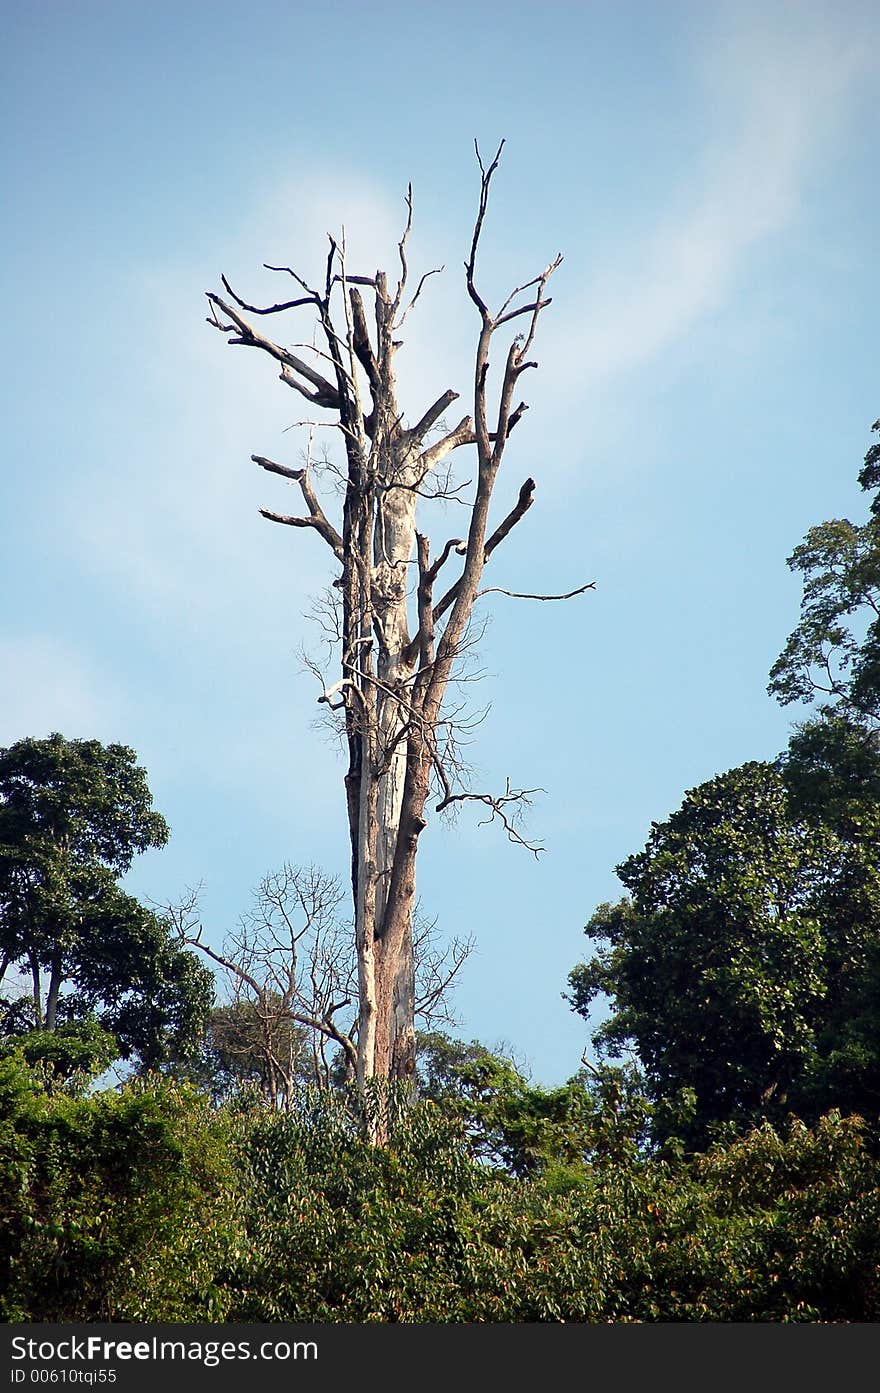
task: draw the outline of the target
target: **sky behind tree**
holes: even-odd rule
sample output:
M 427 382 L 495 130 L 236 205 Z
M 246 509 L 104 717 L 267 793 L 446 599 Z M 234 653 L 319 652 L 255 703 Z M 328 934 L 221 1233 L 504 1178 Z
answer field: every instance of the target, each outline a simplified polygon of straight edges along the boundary
M 29 3 L 7 0 L 2 84 L 3 178 L 8 207 L 2 263 L 7 457 L 1 480 L 0 744 L 53 731 L 133 745 L 173 831 L 168 849 L 145 856 L 129 877 L 132 890 L 163 900 L 202 880 L 207 934 L 219 945 L 264 873 L 287 859 L 346 873 L 343 762 L 317 722 L 316 686 L 297 653 L 317 645 L 309 601 L 334 575 L 319 539 L 263 522 L 259 507 L 296 511 L 288 486 L 251 465 L 252 452 L 299 464 L 304 410 L 259 355 L 231 351 L 206 323 L 204 294 L 224 273 L 249 301 L 279 299 L 279 281 L 261 263 L 292 265 L 317 281 L 329 233 L 345 228 L 350 267 L 394 266 L 408 181 L 413 181 L 412 273 L 445 265 L 426 285 L 398 356 L 402 403 L 414 420 L 447 386 L 467 394 L 477 322 L 462 277 L 479 189 L 473 139 L 489 154 L 506 138 L 480 253 L 485 298 L 497 300 L 563 252 L 526 386 L 530 409 L 508 447 L 494 505 L 500 518 L 529 474 L 537 480 L 536 504 L 493 559 L 487 583 L 518 591 L 563 592 L 595 579 L 596 590 L 562 605 L 487 596 L 475 707 L 492 706 L 469 751 L 480 786 L 541 785 L 527 828 L 547 849 L 537 861 L 467 811 L 422 837 L 419 894 L 441 931 L 478 940 L 456 996 L 463 1036 L 509 1041 L 541 1082 L 558 1082 L 576 1070 L 586 1031 L 560 998 L 595 904 L 621 893 L 613 869 L 698 781 L 783 748 L 792 718 L 766 695 L 767 672 L 796 621 L 800 591 L 784 560 L 814 521 L 865 514 L 855 479 L 880 407 L 873 329 L 878 319 L 875 59 L 880 23 L 875 4 L 375 4 Z M 424 517 L 436 543 L 457 532 L 453 504 Z

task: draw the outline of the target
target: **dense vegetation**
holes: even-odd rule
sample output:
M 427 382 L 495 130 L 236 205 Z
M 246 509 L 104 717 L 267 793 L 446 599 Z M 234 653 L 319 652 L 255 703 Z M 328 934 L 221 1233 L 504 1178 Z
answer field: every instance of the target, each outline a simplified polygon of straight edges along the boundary
M 880 445 L 873 446 L 859 479 L 874 499 L 864 525 L 838 520 L 813 528 L 790 562 L 805 578 L 801 620 L 771 674 L 771 690 L 784 701 L 809 700 L 813 708 L 777 761 L 753 761 L 696 787 L 617 870 L 628 897 L 597 910 L 587 927 L 593 954 L 570 974 L 569 1002 L 586 1017 L 599 997 L 608 1008 L 593 1036 L 598 1058 L 558 1089 L 535 1087 L 509 1058 L 435 1031 L 420 1036 L 418 1102 L 401 1089 L 358 1095 L 342 1067 L 311 1070 L 308 1038 L 298 1018 L 280 1029 L 272 991 L 211 1008 L 207 978 L 171 921 L 141 907 L 117 885 L 134 854 L 168 835 L 131 750 L 53 737 L 0 750 L 0 983 L 5 979 L 0 1054 L 0 1319 L 8 1320 L 436 1322 L 869 1321 L 880 1319 L 880 579 Z M 365 1119 L 374 1107 L 388 1111 L 390 1144 L 377 1148 Z M 290 1089 L 274 1090 L 266 1054 L 287 1053 Z M 103 1072 L 112 1061 L 127 1061 L 128 1082 L 110 1087 Z
M 692 1158 L 642 1154 L 630 1129 L 632 1115 L 597 1105 L 580 1163 L 559 1165 L 552 1156 L 525 1178 L 482 1164 L 444 1110 L 427 1102 L 402 1112 L 387 1150 L 366 1143 L 359 1113 L 343 1095 L 304 1093 L 287 1115 L 258 1103 L 213 1111 L 191 1088 L 158 1081 L 81 1098 L 43 1088 L 17 1060 L 0 1064 L 3 1115 L 0 1181 L 8 1253 L 1 1312 L 5 1320 L 264 1321 L 514 1321 L 872 1320 L 878 1316 L 880 1255 L 880 1174 L 859 1122 L 831 1113 L 812 1130 L 795 1121 L 779 1133 L 768 1124 Z

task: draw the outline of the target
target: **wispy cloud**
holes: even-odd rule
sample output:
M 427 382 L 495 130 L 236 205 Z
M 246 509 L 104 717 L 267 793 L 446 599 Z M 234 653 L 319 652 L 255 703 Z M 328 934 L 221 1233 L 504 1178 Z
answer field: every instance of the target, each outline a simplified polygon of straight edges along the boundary
M 346 234 L 350 267 L 370 275 L 380 265 L 396 273 L 396 249 L 405 216 L 404 204 L 345 171 L 332 178 L 312 170 L 267 192 L 230 231 L 209 228 L 199 262 L 140 269 L 132 278 L 129 305 L 119 315 L 139 325 L 137 346 L 116 398 L 102 404 L 94 429 L 103 446 L 92 457 L 90 484 L 79 477 L 70 487 L 89 495 L 88 507 L 68 507 L 74 523 L 69 542 L 84 566 L 124 586 L 134 606 L 157 621 L 173 610 L 176 624 L 196 628 L 246 614 L 258 625 L 280 595 L 306 599 L 334 573 L 321 542 L 312 534 L 275 529 L 257 516 L 259 506 L 295 513 L 302 503 L 295 487 L 260 473 L 250 461 L 251 453 L 262 453 L 297 465 L 307 433 L 290 427 L 315 412 L 302 398 L 281 385 L 271 360 L 254 351 L 232 349 L 206 323 L 203 289 L 220 289 L 221 270 L 244 298 L 266 304 L 289 297 L 300 289 L 287 276 L 262 270 L 261 262 L 293 266 L 314 285 L 323 285 L 328 233 Z M 422 409 L 446 384 L 426 338 L 402 358 L 402 397 Z M 306 308 L 260 325 L 285 344 L 316 341 L 314 315 Z M 325 443 L 338 449 L 338 434 L 320 430 L 315 433 L 315 452 Z M 124 468 L 120 468 L 115 441 L 126 439 Z M 418 258 L 428 255 L 422 237 Z
M 833 148 L 852 93 L 868 73 L 872 50 L 866 36 L 841 23 L 810 27 L 806 9 L 803 24 L 790 23 L 783 30 L 761 21 L 721 35 L 702 59 L 702 77 L 706 95 L 706 140 L 698 163 L 670 191 L 670 207 L 642 228 L 622 232 L 616 257 L 599 268 L 582 298 L 561 311 L 548 358 L 554 377 L 568 388 L 574 376 L 593 387 L 638 367 L 687 335 L 705 317 L 724 305 L 734 293 L 752 252 L 796 223 L 811 173 Z

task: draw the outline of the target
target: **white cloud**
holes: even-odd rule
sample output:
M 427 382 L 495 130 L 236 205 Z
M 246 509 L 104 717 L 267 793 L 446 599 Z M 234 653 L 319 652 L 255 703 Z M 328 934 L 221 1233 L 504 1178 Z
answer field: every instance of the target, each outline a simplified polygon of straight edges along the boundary
M 171 614 L 175 625 L 195 633 L 220 625 L 274 630 L 281 602 L 294 619 L 335 572 L 335 564 L 316 535 L 273 527 L 258 516 L 259 507 L 298 513 L 303 506 L 296 487 L 259 471 L 249 460 L 255 452 L 297 465 L 305 444 L 305 431 L 287 429 L 315 412 L 306 401 L 280 384 L 274 365 L 261 353 L 232 349 L 205 322 L 204 289 L 221 289 L 221 270 L 244 299 L 266 304 L 298 294 L 294 280 L 262 270 L 261 262 L 296 266 L 312 285 L 324 277 L 328 232 L 347 231 L 349 266 L 370 275 L 379 265 L 395 274 L 405 204 L 343 171 L 334 176 L 310 171 L 264 195 L 233 230 L 211 229 L 197 262 L 137 270 L 128 302 L 118 308 L 118 342 L 128 321 L 140 327 L 126 364 L 116 369 L 117 391 L 93 410 L 99 444 L 88 480 L 84 471 L 68 484 L 71 540 L 79 565 L 109 577 L 157 627 Z M 407 353 L 401 355 L 401 399 L 419 412 L 446 387 L 450 332 L 449 296 L 435 295 L 430 310 L 430 339 L 414 317 L 407 324 Z M 260 324 L 287 345 L 313 338 L 314 315 L 308 308 Z M 411 274 L 413 287 L 422 268 L 434 265 L 425 229 L 420 228 Z M 323 439 L 338 449 L 338 435 L 330 430 L 316 433 L 316 449 Z M 125 440 L 124 468 L 117 454 L 119 440 Z M 339 498 L 331 498 L 327 511 L 339 513 Z
M 704 60 L 703 79 L 707 94 L 707 137 L 700 164 L 687 186 L 671 193 L 679 207 L 640 231 L 622 236 L 614 262 L 598 268 L 586 295 L 561 310 L 547 355 L 548 376 L 568 391 L 575 380 L 593 388 L 645 363 L 689 333 L 699 321 L 729 300 L 751 251 L 793 225 L 814 163 L 829 153 L 856 82 L 867 74 L 871 51 L 865 37 L 840 24 L 812 29 L 796 15 L 783 32 L 765 23 L 722 35 Z

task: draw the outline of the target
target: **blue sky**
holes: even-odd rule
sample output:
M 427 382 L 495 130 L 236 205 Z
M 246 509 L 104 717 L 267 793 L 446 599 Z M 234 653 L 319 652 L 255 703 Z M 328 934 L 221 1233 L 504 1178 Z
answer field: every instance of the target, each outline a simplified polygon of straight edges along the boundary
M 479 700 L 493 705 L 471 753 L 483 785 L 541 785 L 529 828 L 548 848 L 538 862 L 466 814 L 423 835 L 420 896 L 442 931 L 477 938 L 456 998 L 463 1036 L 508 1041 L 540 1082 L 557 1083 L 576 1070 L 587 1031 L 561 1000 L 567 974 L 587 949 L 581 929 L 597 903 L 620 894 L 613 869 L 698 781 L 783 748 L 792 716 L 766 696 L 767 671 L 796 621 L 799 589 L 784 560 L 812 522 L 864 512 L 855 479 L 880 402 L 877 371 L 877 5 L 626 3 L 465 4 L 76 3 L 6 0 L 1 101 L 7 215 L 1 264 L 6 463 L 0 479 L 0 744 L 53 731 L 125 742 L 136 748 L 173 833 L 168 849 L 143 858 L 130 879 L 137 892 L 163 899 L 203 880 L 205 925 L 218 945 L 264 873 L 287 859 L 346 870 L 341 763 L 315 724 L 315 686 L 298 661 L 310 598 L 329 578 L 320 541 L 261 521 L 258 507 L 292 508 L 285 486 L 248 463 L 253 452 L 298 463 L 298 409 L 258 355 L 230 351 L 204 321 L 204 294 L 224 271 L 247 298 L 277 294 L 261 262 L 285 262 L 317 276 L 329 232 L 346 226 L 350 264 L 392 264 L 409 179 L 415 192 L 412 268 L 446 267 L 419 301 L 399 360 L 402 404 L 413 418 L 447 386 L 466 392 L 476 323 L 461 279 L 479 185 L 471 146 L 507 142 L 483 241 L 483 285 L 496 296 L 564 252 L 528 384 L 531 409 L 510 443 L 496 497 L 500 516 L 528 474 L 539 482 L 535 506 L 492 561 L 492 585 L 548 593 L 596 580 L 597 590 L 564 606 L 490 599 Z M 442 513 L 426 521 L 436 537 L 451 535 Z

